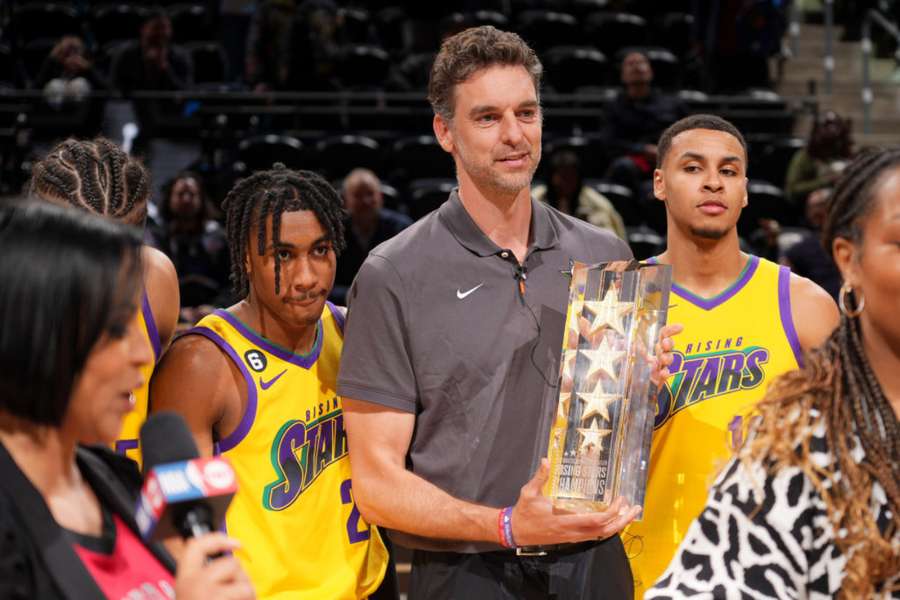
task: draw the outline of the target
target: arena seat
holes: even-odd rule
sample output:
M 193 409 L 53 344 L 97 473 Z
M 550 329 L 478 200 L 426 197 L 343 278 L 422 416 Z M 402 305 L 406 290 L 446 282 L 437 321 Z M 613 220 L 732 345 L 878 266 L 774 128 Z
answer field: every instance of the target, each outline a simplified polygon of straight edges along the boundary
M 593 189 L 608 199 L 622 218 L 626 227 L 635 227 L 643 223 L 643 218 L 639 207 L 633 194 L 629 188 L 618 184 L 600 179 L 586 178 L 584 184 Z
M 388 6 L 376 12 L 374 16 L 374 24 L 380 46 L 394 56 L 400 56 L 402 52 L 406 49 L 406 42 L 404 29 L 408 20 L 408 16 L 402 8 L 397 6 Z
M 324 139 L 317 142 L 315 148 L 315 156 L 311 158 L 317 168 L 322 174 L 331 179 L 342 178 L 354 168 L 363 167 L 370 169 L 377 173 L 380 172 L 382 163 L 381 148 L 377 141 L 369 137 L 360 135 L 341 135 Z
M 586 178 L 596 178 L 601 177 L 608 167 L 609 158 L 606 151 L 606 144 L 600 135 L 572 135 L 574 136 L 550 137 L 543 144 L 541 171 L 543 174 L 548 169 L 550 157 L 561 151 L 571 151 L 577 156 L 581 165 L 582 174 Z
M 338 77 L 345 88 L 360 90 L 364 89 L 383 88 L 390 68 L 390 61 L 388 53 L 380 47 L 367 45 L 352 44 L 342 47 L 341 55 L 338 66 Z
M 590 15 L 585 22 L 585 36 L 588 42 L 597 47 L 608 56 L 614 56 L 622 48 L 629 46 L 642 46 L 647 43 L 649 32 L 646 20 L 639 15 L 621 12 L 599 12 Z
M 414 179 L 409 185 L 409 200 L 408 205 L 410 217 L 414 220 L 418 220 L 439 207 L 448 199 L 450 193 L 457 185 L 456 180 L 443 178 L 435 179 Z
M 676 12 L 669 12 L 660 17 L 654 38 L 660 45 L 665 47 L 678 57 L 684 57 L 691 51 L 693 38 L 694 18 L 692 14 Z
M 758 171 L 750 174 L 755 178 L 759 178 L 782 185 L 785 181 L 788 167 L 793 157 L 797 151 L 805 147 L 807 143 L 805 139 L 797 137 L 777 137 L 772 139 L 762 148 L 760 158 Z M 751 166 L 754 160 L 751 156 Z
M 30 86 L 34 85 L 44 62 L 58 41 L 56 38 L 38 38 L 25 43 L 20 49 L 18 53 L 20 60 Z
M 74 8 L 67 4 L 52 2 L 29 2 L 13 7 L 8 33 L 19 47 L 34 40 L 43 38 L 56 40 L 65 35 L 76 35 L 83 38 L 84 34 L 82 22 Z
M 254 136 L 239 143 L 237 156 L 239 161 L 243 164 L 247 174 L 254 171 L 270 169 L 274 163 L 280 162 L 291 168 L 303 168 L 305 156 L 303 143 L 299 139 L 290 136 L 269 134 L 268 135 Z
M 196 84 L 224 84 L 228 82 L 230 70 L 226 53 L 221 44 L 217 42 L 193 42 L 185 45 L 185 49 L 190 53 L 194 64 L 194 80 Z
M 785 224 L 793 224 L 793 213 L 788 204 L 781 188 L 765 181 L 757 180 L 750 180 L 748 184 L 748 204 L 742 211 L 738 224 L 739 233 L 748 240 L 754 230 L 758 228 L 758 220 L 763 219 L 773 219 Z
M 436 53 L 429 52 L 427 53 L 413 53 L 406 57 L 400 64 L 398 68 L 398 72 L 405 82 L 410 85 L 413 90 L 423 90 L 427 89 L 430 72 Z
M 580 27 L 575 17 L 570 14 L 562 12 L 537 10 L 528 10 L 519 15 L 516 25 L 517 31 L 530 46 L 539 54 L 564 40 L 571 44 L 580 44 L 582 36 Z
M 651 257 L 659 255 L 665 250 L 666 244 L 665 238 L 652 229 L 644 225 L 626 228 L 626 238 L 636 260 L 645 260 Z
M 182 43 L 214 40 L 217 36 L 211 22 L 211 17 L 206 7 L 201 4 L 180 4 L 169 7 L 166 11 L 172 21 L 173 38 L 176 43 Z
M 501 13 L 496 11 L 486 10 L 480 10 L 473 12 L 455 12 L 445 17 L 441 20 L 440 29 L 443 37 L 449 36 L 469 28 L 484 25 L 491 25 L 500 29 L 505 30 L 509 29 L 509 20 Z
M 455 168 L 451 156 L 443 150 L 434 136 L 423 135 L 400 138 L 394 142 L 390 158 L 389 178 L 393 181 L 403 182 L 415 179 L 432 178 L 451 178 L 455 176 Z
M 141 25 L 151 12 L 146 8 L 125 3 L 99 7 L 94 10 L 91 22 L 91 26 L 97 46 L 103 47 L 112 42 L 118 41 L 135 40 L 139 38 Z
M 608 60 L 603 53 L 592 47 L 564 46 L 557 46 L 547 51 L 544 56 L 544 71 L 547 84 L 557 92 L 564 93 L 572 93 L 578 88 L 588 86 L 601 86 L 610 83 L 610 76 Z

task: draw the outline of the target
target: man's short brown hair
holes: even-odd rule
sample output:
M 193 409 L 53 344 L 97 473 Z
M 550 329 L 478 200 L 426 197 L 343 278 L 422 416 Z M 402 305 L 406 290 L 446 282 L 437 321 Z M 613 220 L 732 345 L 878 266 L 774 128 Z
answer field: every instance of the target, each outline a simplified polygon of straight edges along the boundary
M 463 82 L 476 72 L 495 65 L 516 66 L 523 66 L 531 75 L 538 98 L 543 68 L 536 54 L 518 34 L 499 30 L 492 26 L 482 26 L 467 29 L 446 39 L 443 43 L 431 69 L 428 88 L 428 99 L 435 113 L 449 121 L 453 118 L 455 103 L 454 92 L 456 85 Z

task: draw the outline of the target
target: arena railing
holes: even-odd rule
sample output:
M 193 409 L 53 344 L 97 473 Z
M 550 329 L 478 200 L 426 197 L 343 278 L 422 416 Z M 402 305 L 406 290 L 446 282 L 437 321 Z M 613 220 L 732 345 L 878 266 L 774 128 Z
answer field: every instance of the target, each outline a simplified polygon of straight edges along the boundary
M 895 53 L 895 60 L 900 61 L 900 31 L 896 25 L 876 9 L 870 9 L 864 17 L 862 28 L 861 54 L 862 58 L 862 88 L 861 92 L 863 108 L 863 133 L 871 134 L 871 113 L 874 100 L 874 93 L 871 78 L 871 56 L 873 51 L 872 32 L 873 25 L 878 26 L 898 43 L 898 48 Z

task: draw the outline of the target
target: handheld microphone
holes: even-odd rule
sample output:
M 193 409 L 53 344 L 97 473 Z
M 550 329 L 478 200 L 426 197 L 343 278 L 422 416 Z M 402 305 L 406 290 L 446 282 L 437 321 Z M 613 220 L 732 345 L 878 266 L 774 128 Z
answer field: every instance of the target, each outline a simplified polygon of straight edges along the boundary
M 141 428 L 140 434 L 145 478 L 136 510 L 136 520 L 142 537 L 146 540 L 157 541 L 177 533 L 184 538 L 197 537 L 215 530 L 223 518 L 237 488 L 235 474 L 230 464 L 222 457 L 199 458 L 199 452 L 185 421 L 180 415 L 170 412 L 161 412 L 150 417 Z

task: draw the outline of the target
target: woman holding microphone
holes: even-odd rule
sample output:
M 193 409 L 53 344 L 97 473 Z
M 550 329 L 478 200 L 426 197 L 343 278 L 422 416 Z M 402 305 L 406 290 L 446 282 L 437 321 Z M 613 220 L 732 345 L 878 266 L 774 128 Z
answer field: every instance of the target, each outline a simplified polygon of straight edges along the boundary
M 132 404 L 132 392 L 142 384 L 141 368 L 153 359 L 152 350 L 137 326 L 142 287 L 141 239 L 131 228 L 46 203 L 11 203 L 0 206 L 0 361 L 0 531 L 0 598 L 85 599 L 99 598 L 212 598 L 245 599 L 254 596 L 249 580 L 231 555 L 209 561 L 211 556 L 234 549 L 236 543 L 218 532 L 187 542 L 176 572 L 173 560 L 160 545 L 141 541 L 132 515 L 141 481 L 134 463 L 105 449 L 116 437 Z

